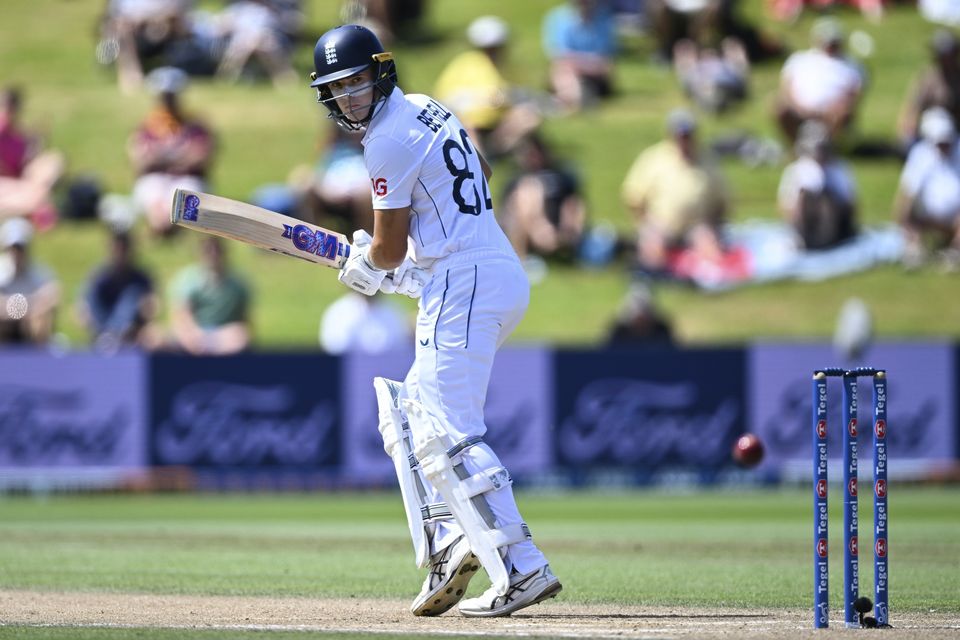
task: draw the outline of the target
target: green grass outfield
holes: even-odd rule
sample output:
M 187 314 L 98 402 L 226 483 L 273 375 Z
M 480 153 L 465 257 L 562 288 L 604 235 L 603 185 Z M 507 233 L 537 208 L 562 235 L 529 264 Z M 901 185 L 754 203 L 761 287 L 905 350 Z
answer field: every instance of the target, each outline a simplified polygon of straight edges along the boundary
M 423 578 L 415 566 L 398 497 L 385 492 L 305 495 L 124 495 L 0 498 L 0 590 L 244 596 L 413 599 Z M 570 604 L 661 606 L 775 610 L 811 608 L 812 501 L 808 491 L 794 490 L 724 490 L 675 493 L 635 491 L 620 493 L 519 493 L 519 506 L 565 587 L 558 601 Z M 890 583 L 891 621 L 904 612 L 960 611 L 960 491 L 935 488 L 895 488 L 890 498 Z M 838 490 L 831 506 L 831 604 L 839 612 L 842 580 L 840 501 Z M 871 506 L 866 498 L 861 501 L 862 593 L 872 592 Z M 0 638 L 122 637 L 111 633 L 93 636 L 54 629 L 0 626 Z M 486 587 L 482 572 L 469 589 L 474 594 Z M 260 633 L 234 632 L 234 636 L 259 637 Z M 162 632 L 137 637 L 167 638 Z M 270 638 L 287 637 L 279 633 L 263 634 Z
M 110 192 L 129 193 L 134 177 L 125 157 L 124 141 L 151 103 L 147 94 L 123 95 L 116 88 L 115 73 L 94 63 L 95 22 L 105 3 L 99 0 L 4 0 L 0 32 L 0 84 L 17 83 L 26 90 L 25 120 L 66 153 L 71 173 L 96 173 Z M 712 295 L 680 287 L 664 287 L 656 295 L 674 320 L 678 339 L 687 345 L 744 342 L 759 338 L 804 339 L 829 337 L 844 299 L 857 294 L 874 309 L 876 333 L 883 338 L 960 337 L 960 298 L 955 293 L 957 277 L 930 267 L 911 274 L 893 266 L 819 283 L 783 282 Z M 547 122 L 547 134 L 564 155 L 580 167 L 593 219 L 609 221 L 626 234 L 631 224 L 619 198 L 619 187 L 631 162 L 640 150 L 661 138 L 666 111 L 685 102 L 669 69 L 649 63 L 650 40 L 631 38 L 616 66 L 620 93 L 598 109 Z M 323 115 L 305 85 L 276 89 L 264 83 L 231 85 L 199 79 L 185 95 L 186 107 L 202 115 L 217 129 L 221 145 L 210 188 L 226 196 L 245 199 L 262 183 L 283 181 L 293 166 L 312 161 Z M 506 73 L 517 85 L 543 88 L 547 62 L 539 46 L 542 15 L 562 0 L 437 0 L 429 2 L 422 42 L 395 46 L 402 87 L 409 92 L 429 92 L 445 61 L 467 47 L 462 34 L 472 18 L 489 12 L 510 22 L 513 40 Z M 331 273 L 289 259 L 237 246 L 233 257 L 252 278 L 255 289 L 254 329 L 257 347 L 288 348 L 316 345 L 319 319 L 325 307 L 344 291 Z M 553 267 L 548 278 L 534 289 L 531 306 L 514 339 L 578 345 L 600 342 L 629 282 L 623 264 L 595 271 Z M 896 3 L 882 21 L 873 25 L 851 9 L 838 12 L 848 31 L 861 30 L 875 40 L 875 54 L 865 62 L 872 76 L 858 122 L 859 137 L 891 140 L 898 110 L 913 75 L 928 60 L 927 43 L 935 27 L 919 18 L 913 5 Z M 105 255 L 101 231 L 89 225 L 64 224 L 37 240 L 36 254 L 55 269 L 64 282 L 66 305 L 58 325 L 74 346 L 87 344 L 71 308 L 84 277 Z M 738 130 L 776 137 L 771 111 L 780 63 L 773 60 L 754 69 L 751 102 L 724 117 L 703 117 L 703 138 Z M 776 218 L 775 195 L 782 166 L 751 169 L 732 159 L 722 165 L 731 183 L 734 219 Z M 900 165 L 895 160 L 853 160 L 866 224 L 888 223 Z M 193 259 L 196 239 L 183 236 L 169 243 L 143 241 L 141 254 L 163 288 L 177 269 Z M 741 11 L 764 31 L 793 48 L 805 48 L 813 14 L 808 11 L 795 26 L 770 22 L 759 0 L 743 0 Z M 306 1 L 308 34 L 317 35 L 337 22 L 339 0 Z M 296 69 L 305 78 L 311 66 L 311 47 L 307 42 L 296 51 Z M 492 188 L 496 201 L 510 173 L 509 166 L 497 166 Z M 205 0 L 199 4 L 216 9 L 220 2 Z

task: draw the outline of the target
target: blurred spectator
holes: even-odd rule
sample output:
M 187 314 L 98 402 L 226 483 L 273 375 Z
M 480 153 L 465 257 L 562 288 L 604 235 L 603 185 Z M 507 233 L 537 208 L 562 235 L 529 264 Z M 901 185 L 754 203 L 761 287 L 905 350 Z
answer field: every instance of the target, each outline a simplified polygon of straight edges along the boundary
M 916 267 L 926 259 L 928 241 L 934 247 L 952 249 L 955 258 L 960 247 L 960 157 L 955 124 L 948 113 L 940 107 L 933 107 L 922 114 L 920 125 L 921 140 L 912 147 L 901 174 L 895 205 L 895 214 L 907 236 L 907 248 L 903 259 L 907 267 Z
M 351 291 L 336 300 L 325 310 L 321 319 L 319 340 L 321 347 L 328 353 L 336 355 L 352 352 L 375 354 L 408 347 L 412 332 L 410 324 L 404 314 L 381 294 L 367 296 Z
M 139 87 L 143 81 L 145 64 L 158 58 L 167 63 L 163 58 L 171 45 L 189 31 L 188 10 L 192 4 L 192 0 L 108 0 L 105 12 L 101 20 L 101 41 L 98 46 L 97 57 L 103 63 L 115 62 L 118 75 L 118 83 L 122 91 L 129 93 Z
M 34 228 L 23 218 L 11 218 L 0 225 L 0 244 L 4 252 L 0 259 L 0 343 L 21 343 L 46 344 L 52 336 L 56 311 L 60 301 L 60 286 L 51 270 L 33 261 L 30 249 Z
M 375 32 L 385 47 L 389 49 L 390 43 L 397 39 L 414 39 L 415 33 L 426 10 L 427 0 L 347 0 L 343 3 L 340 15 L 341 23 L 361 23 Z
M 640 268 L 657 272 L 665 268 L 670 250 L 689 249 L 697 256 L 709 260 L 718 260 L 723 252 L 721 226 L 725 221 L 729 200 L 725 184 L 718 170 L 703 155 L 698 146 L 695 118 L 686 110 L 675 110 L 668 116 L 667 127 L 669 138 L 643 151 L 631 166 L 622 186 L 622 199 L 636 219 L 638 236 L 637 257 Z
M 267 72 L 275 85 L 291 83 L 297 79 L 291 61 L 292 45 L 291 38 L 299 29 L 298 17 L 303 17 L 296 7 L 277 0 L 238 0 L 228 5 L 217 17 L 220 36 L 226 39 L 218 70 L 219 75 L 235 82 L 252 62 L 256 62 Z
M 609 0 L 609 4 L 617 25 L 618 37 L 644 36 L 648 32 L 648 19 L 646 13 L 646 0 Z
M 722 0 L 647 0 L 646 6 L 651 32 L 655 39 L 657 48 L 656 55 L 662 62 L 671 60 L 677 43 L 685 39 L 690 40 L 698 45 L 708 45 L 711 40 L 711 33 L 714 29 Z
M 802 246 L 807 249 L 822 249 L 832 247 L 855 236 L 857 223 L 857 200 L 855 180 L 850 168 L 835 156 L 826 125 L 816 120 L 808 120 L 801 126 L 796 147 L 798 158 L 784 169 L 779 186 L 778 199 L 781 212 L 794 229 Z
M 204 124 L 184 112 L 179 98 L 189 79 L 183 71 L 168 66 L 151 71 L 147 81 L 157 98 L 156 105 L 139 126 L 128 141 L 128 155 L 138 176 L 133 189 L 134 204 L 145 216 L 149 227 L 155 234 L 166 235 L 174 230 L 170 222 L 170 211 L 172 196 L 176 188 L 206 191 L 208 174 L 215 150 L 214 136 Z
M 883 0 L 767 0 L 769 12 L 775 19 L 792 22 L 798 19 L 805 6 L 810 6 L 820 12 L 824 12 L 840 4 L 850 5 L 858 9 L 864 17 L 874 22 L 878 22 L 882 19 L 884 11 Z
M 29 216 L 37 228 L 46 229 L 55 223 L 58 214 L 51 198 L 52 189 L 61 177 L 64 169 L 64 160 L 59 152 L 42 150 L 40 139 L 23 132 L 18 122 L 22 104 L 22 95 L 18 89 L 8 87 L 0 95 L 0 219 L 12 216 Z
M 542 26 L 543 46 L 550 63 L 549 73 L 551 89 L 564 109 L 571 111 L 578 110 L 596 98 L 610 96 L 614 91 L 613 70 L 613 61 L 617 48 L 616 23 L 612 13 L 601 0 L 569 0 L 566 4 L 553 8 L 546 15 Z
M 201 240 L 201 262 L 184 268 L 176 274 L 170 289 L 170 304 L 173 335 L 176 345 L 192 355 L 225 355 L 241 352 L 249 346 L 251 338 L 250 321 L 251 293 L 246 280 L 228 266 L 222 241 L 214 236 L 204 236 Z
M 750 64 L 743 46 L 737 39 L 725 38 L 718 49 L 711 47 L 700 48 L 694 41 L 686 39 L 679 41 L 674 48 L 673 64 L 676 75 L 687 96 L 691 98 L 699 107 L 708 112 L 719 113 L 724 111 L 734 104 L 746 98 L 748 87 Z
M 952 27 L 956 27 L 960 26 L 960 3 L 955 0 L 918 0 L 917 5 L 920 14 L 927 20 L 934 23 Z
M 505 187 L 501 216 L 501 224 L 519 256 L 525 259 L 529 253 L 541 256 L 570 260 L 575 258 L 583 236 L 586 222 L 586 206 L 581 191 L 581 184 L 575 173 L 558 161 L 543 138 L 532 133 L 520 142 L 515 153 L 519 171 Z
M 511 86 L 501 73 L 509 40 L 509 28 L 503 20 L 494 16 L 482 16 L 472 21 L 467 30 L 467 39 L 474 48 L 453 58 L 442 71 L 435 85 L 434 94 L 438 100 L 457 114 L 489 161 L 506 153 L 525 134 L 537 127 L 542 119 L 536 108 L 527 102 L 514 103 Z
M 834 140 L 850 126 L 859 107 L 864 81 L 862 70 L 845 56 L 843 50 L 844 34 L 840 24 L 830 18 L 822 18 L 815 23 L 811 31 L 813 48 L 794 53 L 786 61 L 780 73 L 780 85 L 776 108 L 776 118 L 783 133 L 791 143 L 795 143 L 800 125 L 806 120 L 815 119 L 825 122 Z
M 676 44 L 682 40 L 690 40 L 700 47 L 719 48 L 721 42 L 729 38 L 736 40 L 742 45 L 749 60 L 755 62 L 781 56 L 783 52 L 783 44 L 770 35 L 762 32 L 737 12 L 740 0 L 644 0 L 646 12 L 651 34 L 655 41 L 656 48 L 654 60 L 668 62 L 675 53 Z
M 622 302 L 617 316 L 607 333 L 607 346 L 612 348 L 638 345 L 659 344 L 668 344 L 673 342 L 671 323 L 657 308 L 653 300 L 652 292 L 645 284 L 635 283 L 629 289 Z
M 960 121 L 960 43 L 954 33 L 942 28 L 934 34 L 931 43 L 932 63 L 917 75 L 907 93 L 898 122 L 898 137 L 905 153 L 920 138 L 919 127 L 921 114 L 932 107 L 939 106 L 951 113 L 954 122 Z
M 323 148 L 313 167 L 301 166 L 292 171 L 291 180 L 301 205 L 300 217 L 307 221 L 348 234 L 357 229 L 365 229 L 371 234 L 373 230 L 373 215 L 370 180 L 363 157 L 362 136 L 348 132 L 325 118 L 324 123 L 328 131 Z
M 133 237 L 125 230 L 112 230 L 110 236 L 108 261 L 93 272 L 89 277 L 77 306 L 78 313 L 81 323 L 89 332 L 94 345 L 101 349 L 110 351 L 122 346 L 135 345 L 152 349 L 157 343 L 156 333 L 150 325 L 158 310 L 158 303 L 151 277 L 137 265 L 134 259 Z

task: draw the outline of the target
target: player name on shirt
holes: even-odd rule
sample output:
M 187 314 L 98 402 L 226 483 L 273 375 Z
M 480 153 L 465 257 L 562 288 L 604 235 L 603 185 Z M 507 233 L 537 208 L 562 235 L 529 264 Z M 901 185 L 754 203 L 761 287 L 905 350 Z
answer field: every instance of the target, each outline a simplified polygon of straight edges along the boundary
M 451 112 L 448 111 L 435 101 L 431 99 L 417 117 L 418 120 L 426 125 L 432 132 L 436 133 L 451 116 Z

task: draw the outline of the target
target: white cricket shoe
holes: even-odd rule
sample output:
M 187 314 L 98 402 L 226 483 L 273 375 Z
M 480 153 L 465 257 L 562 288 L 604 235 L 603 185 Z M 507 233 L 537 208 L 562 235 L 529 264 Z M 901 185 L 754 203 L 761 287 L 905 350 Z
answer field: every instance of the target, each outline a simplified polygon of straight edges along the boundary
M 470 617 L 491 617 L 508 616 L 518 610 L 554 597 L 563 589 L 559 580 L 551 571 L 549 565 L 545 565 L 539 569 L 527 574 L 512 573 L 507 594 L 500 596 L 492 586 L 479 597 L 469 599 L 460 603 L 459 610 L 462 615 Z
M 420 593 L 411 606 L 411 612 L 416 616 L 438 616 L 452 608 L 463 596 L 471 579 L 480 567 L 479 561 L 472 552 L 465 536 L 461 536 L 458 540 L 442 551 L 432 556 L 430 570 Z

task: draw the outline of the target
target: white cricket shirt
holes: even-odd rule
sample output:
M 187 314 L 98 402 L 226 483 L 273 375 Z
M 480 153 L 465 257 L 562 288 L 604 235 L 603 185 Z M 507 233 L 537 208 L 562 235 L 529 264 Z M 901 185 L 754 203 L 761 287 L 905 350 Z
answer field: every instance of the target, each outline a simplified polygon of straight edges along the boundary
M 411 207 L 408 254 L 418 266 L 429 269 L 435 262 L 456 253 L 478 250 L 517 257 L 494 215 L 491 192 L 483 173 L 478 152 L 457 117 L 449 110 L 428 96 L 420 94 L 405 95 L 399 88 L 395 88 L 384 105 L 372 120 L 362 140 L 365 162 L 371 180 L 373 209 L 378 210 Z

